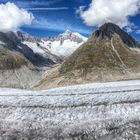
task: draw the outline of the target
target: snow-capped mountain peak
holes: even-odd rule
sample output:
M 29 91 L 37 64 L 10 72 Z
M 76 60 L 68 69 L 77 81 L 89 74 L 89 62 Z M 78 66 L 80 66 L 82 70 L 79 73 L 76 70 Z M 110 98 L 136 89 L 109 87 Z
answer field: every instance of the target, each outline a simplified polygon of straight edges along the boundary
M 64 34 L 65 33 L 72 33 L 72 30 L 71 32 L 69 29 L 65 30 Z
M 76 32 L 73 32 L 69 30 L 66 30 L 65 32 L 61 34 L 56 37 L 56 40 L 62 40 L 60 41 L 64 40 L 68 40 L 68 39 L 72 41 L 73 42 L 81 43 L 82 42 L 87 40 L 87 38 Z
M 73 36 L 71 35 L 76 36 L 80 38 L 85 40 L 86 42 L 87 38 L 88 37 L 85 37 L 79 33 L 77 32 L 73 32 L 67 29 L 64 33 L 61 34 L 65 35 L 69 35 Z
M 43 56 L 46 52 L 50 51 L 49 52 L 55 55 L 63 58 L 67 57 L 73 53 L 77 48 L 85 42 L 86 42 L 87 38 L 76 32 L 73 32 L 69 30 L 66 30 L 66 31 L 62 33 L 57 36 L 50 39 L 49 38 L 37 39 L 34 38 L 33 40 L 32 36 L 30 39 L 29 37 L 25 38 L 24 43 L 25 44 L 31 48 L 35 53 L 39 53 L 40 55 L 40 52 Z
M 82 35 L 77 32 L 75 32 L 72 34 L 80 38 L 84 41 L 87 41 L 87 37 L 86 37 Z
M 47 43 L 48 49 L 49 51 L 54 54 L 64 58 L 69 56 L 70 55 L 80 46 L 85 42 L 86 42 L 87 38 L 83 36 L 78 33 L 75 33 L 74 31 L 74 33 L 69 30 L 66 30 L 65 32 L 61 34 L 56 37 L 55 37 L 54 41 L 49 41 L 47 42 L 48 44 Z M 46 41 L 45 43 L 46 45 Z

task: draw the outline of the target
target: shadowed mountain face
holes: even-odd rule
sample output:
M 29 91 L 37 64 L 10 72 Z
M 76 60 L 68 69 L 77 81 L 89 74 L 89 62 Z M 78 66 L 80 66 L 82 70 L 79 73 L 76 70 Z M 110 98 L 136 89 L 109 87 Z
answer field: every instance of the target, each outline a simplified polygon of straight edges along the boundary
M 41 67 L 44 66 L 49 66 L 55 64 L 55 62 L 52 62 L 54 61 L 50 59 L 42 56 L 36 53 L 34 53 L 32 49 L 31 49 L 27 46 L 22 43 L 21 42 L 21 41 L 16 34 L 12 32 L 4 33 L 0 32 L 0 45 L 6 49 L 9 49 L 6 51 L 10 51 L 8 50 L 12 51 L 19 53 L 24 56 L 27 60 L 35 66 Z
M 45 79 L 40 82 L 36 87 L 40 89 L 50 88 L 60 86 L 70 85 L 77 84 L 95 82 L 101 82 L 121 80 L 131 79 L 135 79 L 140 78 L 140 51 L 139 46 L 140 46 L 135 39 L 134 39 L 124 31 L 117 26 L 117 25 L 111 23 L 107 23 L 95 31 L 92 35 L 87 41 L 87 42 L 80 46 L 72 55 L 68 57 L 60 67 L 47 74 Z
M 106 38 L 107 36 L 110 40 L 112 38 L 114 34 L 120 35 L 119 36 L 120 38 L 123 42 L 124 43 L 129 47 L 135 47 L 133 48 L 138 47 L 140 47 L 140 44 L 132 37 L 127 33 L 121 29 L 120 28 L 120 27 L 112 23 L 107 23 L 105 24 L 93 33 L 93 36 L 97 38 L 100 38 L 101 40 Z
M 0 70 L 5 70 L 18 69 L 22 67 L 22 66 L 26 66 L 28 65 L 28 61 L 26 60 L 24 56 L 19 53 L 16 53 L 12 51 L 8 50 L 1 46 L 0 47 Z
M 4 33 L 0 32 L 0 86 L 3 87 L 22 88 L 29 88 L 35 83 L 42 78 L 42 74 L 44 73 L 44 68 L 47 69 L 48 69 L 54 64 L 61 62 L 61 59 L 60 59 L 54 55 L 47 53 L 50 55 L 43 56 L 39 54 L 34 52 L 30 47 L 22 43 L 21 39 L 19 37 L 16 33 L 12 32 Z

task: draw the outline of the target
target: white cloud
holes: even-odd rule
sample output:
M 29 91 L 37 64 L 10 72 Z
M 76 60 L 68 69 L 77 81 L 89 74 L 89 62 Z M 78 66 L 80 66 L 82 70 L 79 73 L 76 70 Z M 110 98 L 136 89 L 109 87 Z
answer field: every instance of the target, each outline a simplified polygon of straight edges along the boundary
M 138 30 L 137 29 L 136 34 L 140 34 L 140 30 Z
M 139 29 L 138 28 L 134 23 L 129 23 L 129 25 L 125 27 L 126 31 L 129 33 L 135 32 Z
M 132 28 L 128 26 L 127 28 L 126 26 L 126 31 L 129 33 L 133 32 L 133 29 Z
M 129 19 L 127 19 L 131 16 L 136 16 L 134 15 L 138 14 L 140 6 L 140 0 L 92 0 L 92 2 L 87 10 L 80 9 L 80 14 L 85 23 L 90 26 L 99 26 L 107 22 L 111 22 L 116 24 L 120 26 L 120 27 L 124 27 L 130 24 Z
M 5 4 L 0 4 L 0 31 L 4 32 L 17 30 L 20 26 L 24 25 L 28 25 L 31 24 L 31 23 L 33 19 L 34 18 L 32 14 L 23 9 L 18 8 L 15 4 L 9 2 Z

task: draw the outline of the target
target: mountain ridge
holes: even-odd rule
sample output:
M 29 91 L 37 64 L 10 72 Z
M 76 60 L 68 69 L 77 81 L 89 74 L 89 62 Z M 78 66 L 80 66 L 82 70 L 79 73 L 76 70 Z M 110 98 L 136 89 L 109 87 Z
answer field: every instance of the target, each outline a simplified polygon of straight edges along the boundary
M 74 68 L 74 66 L 80 69 L 82 67 L 78 65 L 81 64 L 83 64 L 83 68 L 86 67 L 84 68 L 92 67 L 92 63 L 95 66 L 105 68 L 105 67 L 112 68 L 119 67 L 121 68 L 123 67 L 119 65 L 123 65 L 124 68 L 125 63 L 129 66 L 131 59 L 132 56 L 132 60 L 140 62 L 138 61 L 140 61 L 138 57 L 137 60 L 135 60 L 137 53 L 136 54 L 131 50 L 128 48 L 139 48 L 139 44 L 129 35 L 121 29 L 117 25 L 110 23 L 106 23 L 94 32 L 89 40 L 78 49 L 77 49 L 75 53 L 71 55 L 71 58 L 68 58 L 62 65 L 60 71 L 60 73 L 63 73 L 66 66 L 67 68 L 67 65 L 70 69 Z M 132 63 L 130 67 L 135 66 L 136 66 L 135 63 Z M 72 64 L 70 67 L 70 63 Z M 129 63 L 127 62 L 128 60 L 129 62 Z M 76 62 L 77 64 L 77 65 L 75 64 Z M 130 61 L 129 59 L 130 57 Z M 78 59 L 78 63 L 77 61 Z
M 140 50 L 136 41 L 125 32 L 116 25 L 112 24 L 109 23 L 102 26 L 93 33 L 92 36 L 71 55 L 65 60 L 59 68 L 55 68 L 55 69 L 52 73 L 50 70 L 50 74 L 46 74 L 46 78 L 39 83 L 36 87 L 45 89 L 45 87 L 53 87 L 70 85 L 87 83 L 94 82 L 100 82 L 113 81 L 131 79 L 135 79 L 140 78 L 140 51 L 135 50 L 137 49 Z M 129 39 L 126 43 L 123 39 L 126 35 L 126 40 Z M 129 45 L 132 44 L 132 46 L 127 46 L 129 41 Z M 107 31 L 109 32 L 106 32 L 106 27 L 108 28 Z M 55 73 L 55 75 L 52 74 Z M 117 27 L 117 32 L 116 30 Z
M 45 38 L 48 40 L 43 39 L 35 38 L 25 33 L 19 32 L 5 32 L 7 33 L 0 32 L 0 83 L 1 87 L 23 88 L 30 88 L 35 83 L 39 80 L 41 80 L 43 75 L 46 70 L 50 69 L 56 65 L 62 63 L 63 59 L 58 56 L 52 53 L 50 49 L 48 48 L 51 46 L 47 46 L 49 42 L 45 42 L 50 39 L 49 38 Z M 69 34 L 67 30 L 67 33 L 63 33 L 62 37 L 57 37 L 61 40 L 57 41 L 58 45 L 58 50 L 67 49 L 69 46 L 67 48 L 63 48 L 59 47 L 59 43 L 63 43 L 60 41 L 63 40 L 66 45 L 68 40 L 69 43 L 71 43 L 73 39 L 73 41 L 79 40 L 76 42 L 74 42 L 74 45 L 79 41 L 81 36 L 79 37 L 71 32 Z M 73 46 L 72 50 L 77 48 L 74 47 L 76 46 Z M 56 43 L 56 41 L 53 42 Z M 67 46 L 62 46 L 65 47 Z
M 103 39 L 107 37 L 110 39 L 111 39 L 111 38 L 114 33 L 118 34 L 124 43 L 130 47 L 139 47 L 140 49 L 140 44 L 131 36 L 126 32 L 124 31 L 118 26 L 112 23 L 105 23 L 105 24 L 95 31 L 94 34 L 95 37 Z
M 41 79 L 43 72 L 44 74 L 44 69 L 46 70 L 56 64 L 51 58 L 46 58 L 40 55 L 35 53 L 26 45 L 24 45 L 14 32 L 10 32 L 4 33 L 0 32 L 0 83 L 1 87 L 21 88 L 30 88 L 30 86 L 36 82 Z
M 83 36 L 78 33 L 67 30 L 66 31 L 62 33 L 57 36 L 49 38 L 44 38 L 37 40 L 39 39 L 33 39 L 32 37 L 26 36 L 24 40 L 23 38 L 23 43 L 28 46 L 34 51 L 36 51 L 34 52 L 40 51 L 41 54 L 43 54 L 49 51 L 50 53 L 55 55 L 59 57 L 64 60 L 67 57 L 73 53 L 79 46 L 85 42 L 86 42 L 87 38 Z

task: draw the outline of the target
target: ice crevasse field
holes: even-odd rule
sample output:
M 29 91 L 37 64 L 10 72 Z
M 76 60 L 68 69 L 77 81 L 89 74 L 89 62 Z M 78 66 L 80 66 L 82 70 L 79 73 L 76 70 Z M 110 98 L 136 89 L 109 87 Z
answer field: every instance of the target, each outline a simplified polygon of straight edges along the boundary
M 140 83 L 139 79 L 134 81 L 123 81 L 117 82 L 99 83 L 82 85 L 65 87 L 41 91 L 30 91 L 24 90 L 12 89 L 0 88 L 0 129 L 1 127 L 0 135 L 0 139 L 10 139 L 33 139 L 37 140 L 48 139 L 99 139 L 116 140 L 130 138 L 140 139 L 140 134 L 139 130 L 140 122 Z

